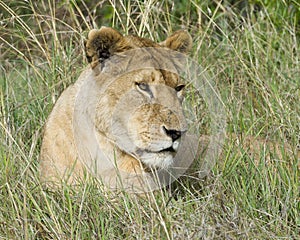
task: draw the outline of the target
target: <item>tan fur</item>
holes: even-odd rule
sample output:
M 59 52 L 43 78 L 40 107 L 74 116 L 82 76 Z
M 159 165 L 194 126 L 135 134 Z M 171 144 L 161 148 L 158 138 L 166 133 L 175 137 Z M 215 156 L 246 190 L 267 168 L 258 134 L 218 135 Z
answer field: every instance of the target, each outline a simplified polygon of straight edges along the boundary
M 156 60 L 151 60 L 152 52 L 146 48 L 166 48 L 184 53 L 190 50 L 191 44 L 191 36 L 185 31 L 181 30 L 176 32 L 160 45 L 150 40 L 134 36 L 123 36 L 114 29 L 103 27 L 99 30 L 90 31 L 86 44 L 86 53 L 90 66 L 80 76 L 76 83 L 65 90 L 57 102 L 47 121 L 40 156 L 40 170 L 42 180 L 47 182 L 51 181 L 56 183 L 62 180 L 71 183 L 76 183 L 83 175 L 86 170 L 113 187 L 117 186 L 116 182 L 118 177 L 129 179 L 128 186 L 136 185 L 139 180 L 127 174 L 144 174 L 151 168 L 167 168 L 172 160 L 173 153 L 159 153 L 160 150 L 170 147 L 171 138 L 163 129 L 186 132 L 186 124 L 181 105 L 181 90 L 176 92 L 175 88 L 181 84 L 178 75 L 174 72 L 152 68 L 141 69 L 134 67 L 139 63 L 143 65 L 146 61 L 155 63 L 161 59 L 166 66 L 176 68 L 173 62 L 169 61 L 158 53 L 154 53 Z M 139 55 L 123 57 L 127 50 L 144 48 L 146 50 Z M 120 56 L 120 60 L 114 60 L 113 56 Z M 102 157 L 107 156 L 108 161 Z
M 287 142 L 280 142 L 268 139 L 263 139 L 262 137 L 246 136 L 232 134 L 228 136 L 227 135 L 229 147 L 227 154 L 229 153 L 231 149 L 234 149 L 234 152 L 238 154 L 238 156 L 242 156 L 246 155 L 253 159 L 254 163 L 258 165 L 259 163 L 263 162 L 268 165 L 273 161 L 283 161 L 283 159 L 300 159 L 300 151 L 296 147 L 294 148 Z M 300 162 L 297 167 L 300 167 Z

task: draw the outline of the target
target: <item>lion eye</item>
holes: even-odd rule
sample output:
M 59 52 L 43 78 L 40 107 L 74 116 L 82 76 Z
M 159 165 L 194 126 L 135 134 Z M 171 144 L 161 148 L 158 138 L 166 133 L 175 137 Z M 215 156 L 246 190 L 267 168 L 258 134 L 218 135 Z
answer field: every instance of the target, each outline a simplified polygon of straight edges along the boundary
M 147 94 L 150 98 L 153 98 L 153 95 L 150 88 L 148 84 L 143 82 L 137 82 L 135 83 L 137 87 L 141 92 L 145 94 L 146 92 Z
M 141 82 L 136 82 L 136 86 L 141 90 L 144 91 L 148 91 L 149 89 L 149 88 L 148 84 Z
M 175 90 L 178 92 L 182 90 L 185 86 L 186 85 L 181 84 L 183 85 L 179 85 L 175 87 Z

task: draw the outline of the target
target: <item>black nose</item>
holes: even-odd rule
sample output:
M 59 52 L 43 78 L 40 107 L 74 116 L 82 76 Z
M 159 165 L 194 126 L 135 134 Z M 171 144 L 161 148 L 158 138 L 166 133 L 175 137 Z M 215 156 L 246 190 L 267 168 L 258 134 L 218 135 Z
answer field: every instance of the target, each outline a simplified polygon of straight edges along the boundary
M 173 142 L 180 138 L 182 134 L 182 132 L 180 131 L 175 130 L 171 129 L 170 130 L 165 127 L 163 127 L 164 130 L 166 134 L 170 137 L 171 137 Z

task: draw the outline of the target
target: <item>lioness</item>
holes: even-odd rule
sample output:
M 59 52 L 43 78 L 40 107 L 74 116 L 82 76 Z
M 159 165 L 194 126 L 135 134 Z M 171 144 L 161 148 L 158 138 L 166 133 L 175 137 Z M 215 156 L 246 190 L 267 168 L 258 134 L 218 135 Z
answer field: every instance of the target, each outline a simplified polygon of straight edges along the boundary
M 82 177 L 85 170 L 100 179 L 108 186 L 112 188 L 123 187 L 127 189 L 145 189 L 144 182 L 152 189 L 161 184 L 154 176 L 155 170 L 167 170 L 176 163 L 176 157 L 186 162 L 193 158 L 194 146 L 189 139 L 184 137 L 188 127 L 181 107 L 183 87 L 177 72 L 181 65 L 174 52 L 187 53 L 192 45 L 192 40 L 189 34 L 183 30 L 177 31 L 160 44 L 147 39 L 134 36 L 124 36 L 112 28 L 103 27 L 99 30 L 91 30 L 86 41 L 86 55 L 90 65 L 80 76 L 76 83 L 65 90 L 58 100 L 46 123 L 43 141 L 41 146 L 40 163 L 41 178 L 46 182 L 66 180 L 72 184 Z M 169 55 L 168 49 L 172 51 Z

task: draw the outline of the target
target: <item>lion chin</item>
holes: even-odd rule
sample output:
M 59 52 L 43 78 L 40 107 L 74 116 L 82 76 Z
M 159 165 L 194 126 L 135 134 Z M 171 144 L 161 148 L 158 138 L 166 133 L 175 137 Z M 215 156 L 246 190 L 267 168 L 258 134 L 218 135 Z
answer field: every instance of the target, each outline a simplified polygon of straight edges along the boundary
M 167 169 L 172 165 L 174 161 L 174 157 L 172 154 L 168 153 L 152 153 L 146 152 L 141 159 L 142 162 L 147 166 L 152 169 Z
M 137 155 L 136 159 L 140 159 L 143 164 L 149 168 L 154 169 L 163 169 L 165 170 L 169 168 L 174 163 L 174 159 L 178 150 L 179 144 L 180 146 L 180 142 L 181 141 L 177 140 L 165 146 L 158 149 L 150 149 L 144 150 L 138 149 L 140 150 L 136 151 Z M 162 147 L 165 144 L 161 144 Z
M 183 156 L 186 151 L 179 153 L 187 130 L 187 125 L 182 106 L 184 86 L 179 76 L 180 61 L 178 61 L 178 54 L 184 54 L 190 50 L 192 43 L 190 35 L 185 30 L 179 30 L 160 43 L 147 39 L 134 36 L 124 36 L 114 29 L 103 26 L 100 30 L 90 30 L 85 46 L 87 59 L 90 64 L 81 74 L 75 84 L 68 87 L 59 98 L 46 122 L 40 156 L 40 171 L 42 180 L 48 183 L 58 183 L 62 181 L 66 181 L 71 184 L 78 183 L 88 172 L 103 182 L 106 186 L 112 189 L 123 187 L 128 188 L 144 188 L 141 184 L 141 179 L 147 181 L 151 186 L 155 181 L 148 170 L 168 170 L 173 165 L 177 155 L 181 154 L 181 161 L 186 161 Z

